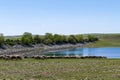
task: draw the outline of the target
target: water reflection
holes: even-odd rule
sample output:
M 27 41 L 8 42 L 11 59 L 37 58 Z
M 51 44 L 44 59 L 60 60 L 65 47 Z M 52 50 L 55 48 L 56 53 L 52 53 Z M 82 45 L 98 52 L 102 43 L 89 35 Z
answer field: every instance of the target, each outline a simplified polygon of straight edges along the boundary
M 47 52 L 49 53 L 44 53 L 44 55 L 51 56 L 66 56 L 66 54 L 61 52 Z
M 84 49 L 82 48 L 75 48 L 77 49 L 72 49 L 61 51 L 56 52 L 52 52 L 44 53 L 44 55 L 51 56 L 83 56 L 84 51 L 83 53 Z
M 105 56 L 109 58 L 120 58 L 120 48 L 76 48 L 74 49 L 66 50 L 62 51 L 52 52 L 44 53 L 44 55 L 51 56 Z
M 91 48 L 92 49 L 88 48 L 88 56 L 90 56 L 94 55 L 93 52 L 94 54 L 94 50 Z

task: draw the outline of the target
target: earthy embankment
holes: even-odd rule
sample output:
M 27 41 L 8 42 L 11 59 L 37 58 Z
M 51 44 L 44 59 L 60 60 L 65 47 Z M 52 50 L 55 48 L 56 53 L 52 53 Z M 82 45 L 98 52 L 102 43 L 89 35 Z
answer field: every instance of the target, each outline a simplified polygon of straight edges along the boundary
M 66 44 L 64 45 L 50 45 L 52 46 L 42 45 L 43 46 L 39 45 L 34 45 L 31 47 L 24 47 L 20 45 L 16 45 L 12 47 L 9 47 L 5 49 L 1 49 L 0 51 L 0 55 L 15 55 L 26 56 L 30 57 L 31 56 L 37 55 L 51 51 L 56 51 L 60 50 L 69 49 L 80 47 L 84 47 L 86 45 L 84 44 L 74 44 L 76 45 L 70 44 Z
M 38 45 L 34 45 L 34 47 L 29 47 L 31 48 L 26 47 L 22 48 L 22 47 L 20 48 L 15 47 L 15 48 L 12 49 L 11 47 L 11 49 L 9 48 L 5 50 L 1 50 L 0 59 L 9 60 L 21 60 L 25 58 L 29 58 L 40 59 L 106 59 L 106 57 L 102 56 L 44 56 L 45 53 L 50 52 L 62 50 L 76 48 L 80 47 L 84 47 L 86 45 L 84 44 L 77 44 L 75 45 L 71 44 L 67 44 L 65 45 L 56 45 L 48 46 L 46 45 L 42 46 Z M 20 45 L 18 46 L 20 47 Z

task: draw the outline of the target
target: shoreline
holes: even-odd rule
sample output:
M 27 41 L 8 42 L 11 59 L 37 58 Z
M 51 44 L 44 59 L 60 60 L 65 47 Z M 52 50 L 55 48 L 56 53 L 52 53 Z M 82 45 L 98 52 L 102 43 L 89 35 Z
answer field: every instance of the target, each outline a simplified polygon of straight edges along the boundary
M 42 46 L 39 44 L 35 45 L 32 46 L 34 47 L 26 47 L 19 45 L 15 45 L 17 46 L 10 47 L 6 49 L 1 49 L 0 51 L 0 55 L 14 55 L 27 56 L 31 56 L 36 55 L 39 54 L 37 55 L 49 52 L 59 51 L 63 50 L 76 48 L 85 47 L 86 44 L 70 44 L 56 45 L 49 45 L 51 46 L 46 45 L 42 45 Z
M 45 46 L 43 51 L 47 52 L 51 52 L 64 50 L 71 49 L 78 48 L 82 47 L 81 48 L 85 47 L 85 44 L 74 44 L 76 45 L 70 44 L 66 44 L 64 45 L 57 45 L 49 46 Z
M 40 47 L 44 49 L 40 50 L 34 49 L 34 51 L 30 53 L 28 53 L 22 56 L 29 56 L 30 57 L 36 55 L 43 55 L 48 52 L 53 52 L 65 50 L 69 49 L 80 48 L 81 46 L 81 48 L 85 46 L 85 44 L 74 44 L 76 45 L 70 44 L 66 44 L 62 45 L 54 45 L 50 46 L 44 45 L 44 47 Z

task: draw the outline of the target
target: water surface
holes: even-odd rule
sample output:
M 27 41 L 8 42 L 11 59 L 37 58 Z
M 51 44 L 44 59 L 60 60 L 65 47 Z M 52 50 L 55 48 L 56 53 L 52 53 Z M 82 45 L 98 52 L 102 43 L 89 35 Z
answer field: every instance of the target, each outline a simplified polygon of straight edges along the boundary
M 60 51 L 52 52 L 44 53 L 45 55 L 50 56 L 104 56 L 108 58 L 120 58 L 120 47 L 107 47 L 103 48 L 79 48 L 71 49 Z

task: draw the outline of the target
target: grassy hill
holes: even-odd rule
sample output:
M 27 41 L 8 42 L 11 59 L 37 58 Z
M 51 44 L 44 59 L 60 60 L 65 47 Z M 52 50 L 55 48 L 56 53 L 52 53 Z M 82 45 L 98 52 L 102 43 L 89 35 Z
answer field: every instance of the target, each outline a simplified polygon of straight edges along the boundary
M 86 46 L 89 47 L 120 47 L 120 34 L 98 34 L 96 35 L 99 39 L 100 40 L 94 43 L 90 43 Z

